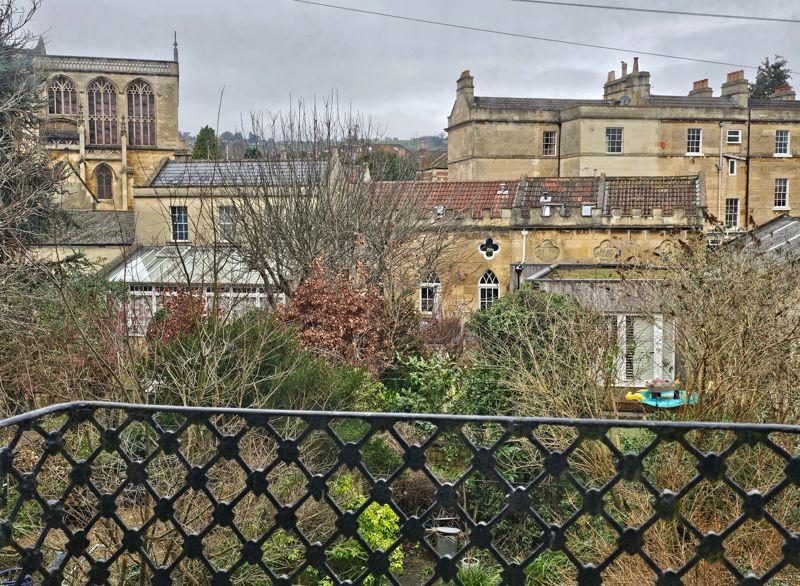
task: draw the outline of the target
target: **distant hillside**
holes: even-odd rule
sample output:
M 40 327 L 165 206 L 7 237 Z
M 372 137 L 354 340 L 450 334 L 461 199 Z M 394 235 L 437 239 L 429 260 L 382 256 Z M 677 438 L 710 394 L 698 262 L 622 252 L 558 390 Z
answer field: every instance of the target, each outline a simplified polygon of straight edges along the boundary
M 439 135 L 422 136 L 410 139 L 400 139 L 392 137 L 386 137 L 379 142 L 384 143 L 399 144 L 412 151 L 416 151 L 423 146 L 427 150 L 447 150 L 447 136 L 443 133 Z

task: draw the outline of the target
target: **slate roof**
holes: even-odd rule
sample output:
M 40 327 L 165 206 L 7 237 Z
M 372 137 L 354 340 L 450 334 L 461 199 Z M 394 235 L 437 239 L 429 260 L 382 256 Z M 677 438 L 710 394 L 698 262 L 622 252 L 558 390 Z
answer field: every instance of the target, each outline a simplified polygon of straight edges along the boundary
M 424 155 L 421 159 L 420 164 L 422 170 L 437 169 L 448 169 L 448 158 L 446 150 L 432 150 L 430 151 L 425 151 Z
M 718 96 L 714 97 L 698 96 L 664 95 L 652 94 L 644 101 L 649 105 L 663 107 L 698 107 L 729 108 L 738 107 L 737 102 L 730 96 Z
M 600 177 L 579 177 L 557 178 L 529 177 L 519 182 L 515 203 L 515 207 L 519 207 L 525 209 L 536 208 L 548 203 L 552 205 L 580 206 L 585 204 L 598 205 L 598 188 L 602 180 Z M 549 198 L 549 202 L 541 200 Z
M 564 99 L 542 98 L 523 98 L 501 97 L 481 97 L 475 96 L 472 101 L 477 108 L 498 109 L 539 110 L 551 110 L 556 111 L 580 105 L 602 105 L 608 103 L 604 100 L 592 99 Z
M 763 250 L 794 254 L 800 253 L 800 218 L 787 215 L 781 215 L 742 237 L 749 240 L 746 246 L 757 246 Z
M 125 246 L 134 244 L 135 226 L 134 211 L 126 211 L 64 210 L 64 220 L 57 231 L 53 235 L 53 240 L 48 244 L 91 246 Z
M 643 214 L 649 214 L 653 208 L 659 208 L 663 211 L 668 213 L 678 209 L 683 209 L 688 214 L 694 214 L 702 204 L 702 191 L 699 183 L 700 179 L 696 176 L 661 176 L 657 177 L 606 177 L 605 193 L 603 213 L 607 214 L 614 209 L 620 209 L 625 214 L 630 214 L 633 209 L 641 210 Z
M 788 108 L 795 109 L 800 108 L 800 101 L 794 100 L 784 100 L 762 99 L 750 99 L 748 103 L 750 107 L 757 109 L 764 109 L 771 108 L 784 109 Z
M 250 186 L 287 184 L 291 181 L 305 181 L 325 174 L 328 163 L 321 161 L 277 161 L 250 160 L 246 161 L 168 161 L 152 181 L 150 185 L 156 187 L 246 187 Z
M 495 97 L 475 96 L 473 100 L 473 105 L 478 108 L 495 109 L 559 111 L 576 106 L 591 105 L 597 106 L 608 105 L 614 105 L 611 101 L 603 99 L 573 99 L 539 98 Z M 734 108 L 739 106 L 731 96 L 718 96 L 714 97 L 696 96 L 666 95 L 652 94 L 645 99 L 645 105 L 660 107 L 669 107 Z M 775 107 L 776 103 L 774 100 L 762 100 L 771 107 Z M 782 102 L 791 104 L 793 102 Z

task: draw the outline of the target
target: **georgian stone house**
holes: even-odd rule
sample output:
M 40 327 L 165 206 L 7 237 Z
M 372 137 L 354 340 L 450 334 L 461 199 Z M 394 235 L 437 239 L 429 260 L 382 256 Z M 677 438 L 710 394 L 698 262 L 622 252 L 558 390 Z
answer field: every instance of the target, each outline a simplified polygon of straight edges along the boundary
M 652 92 L 649 72 L 641 71 L 636 57 L 631 72 L 623 61 L 621 75 L 609 71 L 601 99 L 570 99 L 487 97 L 475 95 L 473 76 L 466 70 L 457 81 L 456 97 L 448 122 L 448 164 L 450 180 L 517 180 L 523 177 L 660 176 L 704 175 L 706 182 L 708 211 L 732 230 L 765 223 L 776 216 L 800 209 L 800 143 L 796 138 L 800 132 L 800 106 L 791 87 L 781 88 L 767 100 L 749 99 L 749 86 L 742 71 L 730 72 L 717 97 L 706 79 L 695 82 L 686 96 L 663 95 Z

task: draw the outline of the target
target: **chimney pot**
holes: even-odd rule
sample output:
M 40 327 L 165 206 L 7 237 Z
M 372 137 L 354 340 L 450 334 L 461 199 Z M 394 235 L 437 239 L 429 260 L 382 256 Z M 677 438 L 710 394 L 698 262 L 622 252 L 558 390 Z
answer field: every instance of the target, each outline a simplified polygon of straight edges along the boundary
M 607 81 L 607 83 L 611 83 L 611 82 L 615 81 L 616 76 L 615 74 L 615 70 L 612 70 L 608 72 Z
M 639 57 L 634 57 L 633 62 L 633 71 L 634 73 L 639 71 Z
M 796 96 L 795 92 L 791 85 L 785 85 L 775 89 L 775 91 L 770 95 L 770 99 L 779 100 L 784 100 L 786 101 L 795 100 Z
M 740 80 L 744 79 L 744 71 L 742 70 L 736 70 L 738 71 L 734 71 L 727 74 L 727 80 L 728 82 Z
M 694 82 L 692 89 L 689 93 L 689 96 L 711 97 L 713 94 L 713 90 L 709 86 L 708 79 L 703 79 Z
M 627 74 L 627 63 L 624 61 L 622 61 L 621 64 L 621 77 L 623 77 L 624 78 Z

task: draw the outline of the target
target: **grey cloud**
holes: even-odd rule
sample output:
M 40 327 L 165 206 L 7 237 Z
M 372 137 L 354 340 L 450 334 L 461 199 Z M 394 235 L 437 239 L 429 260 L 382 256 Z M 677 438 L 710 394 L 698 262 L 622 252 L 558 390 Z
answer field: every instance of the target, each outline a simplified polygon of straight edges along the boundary
M 204 124 L 215 124 L 220 87 L 226 86 L 220 128 L 235 129 L 251 110 L 277 110 L 287 107 L 290 96 L 311 98 L 337 92 L 341 103 L 347 103 L 379 122 L 389 135 L 401 137 L 437 133 L 444 127 L 454 98 L 455 80 L 462 69 L 472 69 L 478 95 L 598 97 L 607 71 L 634 55 L 469 32 L 303 5 L 287 0 L 141 0 L 131 3 L 90 0 L 46 0 L 33 27 L 46 35 L 50 53 L 171 59 L 172 30 L 178 30 L 181 58 L 181 129 L 195 131 Z M 799 42 L 795 26 L 685 17 L 671 17 L 533 5 L 501 0 L 329 0 L 342 5 L 485 27 L 656 52 L 679 54 L 755 65 L 766 55 L 783 54 L 800 70 Z M 655 92 L 686 93 L 694 80 L 707 77 L 717 89 L 730 68 L 643 56 L 642 65 L 651 72 Z M 743 0 L 703 2 L 703 11 L 743 14 L 764 13 L 797 18 L 800 6 L 787 0 L 762 6 Z M 657 1 L 652 5 L 672 9 L 697 9 L 697 3 Z

